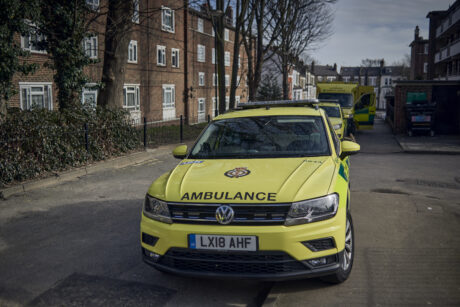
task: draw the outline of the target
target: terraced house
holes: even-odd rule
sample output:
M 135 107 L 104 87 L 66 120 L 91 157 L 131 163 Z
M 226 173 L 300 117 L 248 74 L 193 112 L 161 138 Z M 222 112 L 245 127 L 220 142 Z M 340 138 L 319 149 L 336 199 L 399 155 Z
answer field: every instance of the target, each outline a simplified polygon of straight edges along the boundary
M 128 58 L 124 72 L 125 83 L 123 90 L 123 107 L 130 111 L 133 120 L 139 122 L 144 116 L 149 121 L 161 121 L 168 122 L 177 120 L 180 115 L 188 117 L 189 123 L 202 122 L 215 115 L 217 100 L 216 75 L 215 38 L 212 21 L 206 8 L 193 8 L 186 5 L 187 1 L 177 0 L 133 0 L 134 9 L 132 30 L 130 34 L 130 42 L 127 50 Z M 51 60 L 46 52 L 38 49 L 35 43 L 46 38 L 32 32 L 28 37 L 17 37 L 23 49 L 29 50 L 31 55 L 26 61 L 37 63 L 41 66 L 34 74 L 26 76 L 18 74 L 14 77 L 14 83 L 19 93 L 10 99 L 7 106 L 11 108 L 29 109 L 33 106 L 46 108 L 51 110 L 57 108 L 57 89 L 53 81 L 53 71 L 43 65 Z M 101 13 L 107 6 L 107 0 L 86 0 L 87 4 L 100 16 L 95 20 L 92 30 L 95 34 L 82 42 L 82 47 L 90 58 L 97 59 L 98 63 L 90 65 L 84 69 L 91 81 L 82 91 L 81 102 L 96 103 L 102 74 L 106 15 Z M 230 8 L 226 13 L 225 44 L 226 92 L 230 94 L 231 67 L 233 59 L 234 30 L 233 25 L 233 13 Z M 239 68 L 237 81 L 236 102 L 247 100 L 246 72 L 247 58 L 244 48 L 241 47 L 238 63 Z M 229 96 L 226 100 L 228 106 Z

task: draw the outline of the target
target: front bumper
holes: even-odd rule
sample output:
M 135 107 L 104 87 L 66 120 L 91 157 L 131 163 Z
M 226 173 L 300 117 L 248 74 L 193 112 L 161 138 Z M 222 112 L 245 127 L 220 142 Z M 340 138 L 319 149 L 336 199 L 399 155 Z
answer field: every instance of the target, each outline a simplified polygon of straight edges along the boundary
M 143 261 L 161 271 L 183 276 L 212 278 L 249 279 L 275 281 L 309 278 L 334 274 L 339 269 L 340 261 L 343 251 L 339 253 L 328 256 L 328 264 L 317 267 L 314 267 L 306 261 L 299 261 L 282 252 L 234 252 L 228 253 L 190 250 L 173 248 L 164 255 L 159 257 L 142 248 Z

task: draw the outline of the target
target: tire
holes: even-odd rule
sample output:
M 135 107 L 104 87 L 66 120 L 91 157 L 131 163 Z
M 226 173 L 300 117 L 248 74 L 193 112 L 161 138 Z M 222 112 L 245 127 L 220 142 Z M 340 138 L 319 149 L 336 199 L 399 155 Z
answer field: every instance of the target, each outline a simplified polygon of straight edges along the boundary
M 337 284 L 341 283 L 348 279 L 349 276 L 352 269 L 354 256 L 354 231 L 352 219 L 351 214 L 348 212 L 347 214 L 345 236 L 345 247 L 341 255 L 339 260 L 340 266 L 338 270 L 335 274 L 326 276 L 322 278 L 325 281 L 330 283 Z

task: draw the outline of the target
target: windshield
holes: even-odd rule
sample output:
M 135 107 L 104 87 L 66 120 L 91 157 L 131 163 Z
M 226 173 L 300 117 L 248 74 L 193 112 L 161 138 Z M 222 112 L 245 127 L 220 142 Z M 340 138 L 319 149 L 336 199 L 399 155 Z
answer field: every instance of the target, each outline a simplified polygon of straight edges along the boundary
M 322 109 L 325 110 L 325 111 L 329 118 L 330 117 L 334 117 L 341 118 L 341 115 L 339 107 L 327 106 L 321 106 Z
M 213 122 L 209 125 L 193 148 L 188 158 L 192 159 L 250 158 L 302 157 L 307 156 L 322 156 L 330 154 L 327 136 L 322 118 L 318 116 L 267 116 L 263 117 L 251 117 L 226 119 Z
M 353 105 L 353 98 L 352 94 L 340 93 L 321 93 L 318 95 L 318 99 L 332 99 L 336 100 L 340 103 L 341 107 L 351 108 Z

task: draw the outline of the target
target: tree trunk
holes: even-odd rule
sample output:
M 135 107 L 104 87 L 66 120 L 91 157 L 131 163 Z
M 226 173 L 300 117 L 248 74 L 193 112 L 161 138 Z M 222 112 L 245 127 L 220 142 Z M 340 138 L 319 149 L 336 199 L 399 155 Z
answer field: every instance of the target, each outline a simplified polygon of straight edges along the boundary
M 224 46 L 224 31 L 225 27 L 224 22 L 224 14 L 217 17 L 217 31 L 216 35 L 217 37 L 216 56 L 218 75 L 218 81 L 219 103 L 219 114 L 224 114 L 226 110 L 226 103 L 225 98 L 226 94 L 225 79 Z M 217 10 L 223 12 L 224 8 L 224 0 L 217 0 L 216 5 Z
M 289 89 L 288 76 L 289 64 L 288 62 L 287 57 L 284 53 L 282 56 L 282 73 L 283 81 L 282 79 L 283 93 L 283 98 L 284 100 L 288 100 L 289 98 Z
M 132 1 L 118 0 L 109 0 L 106 30 L 105 47 L 103 68 L 102 77 L 102 87 L 98 96 L 98 105 L 110 108 L 123 107 L 123 93 L 125 70 L 128 57 L 128 48 L 130 40 L 129 32 L 132 26 L 132 20 L 133 8 Z

